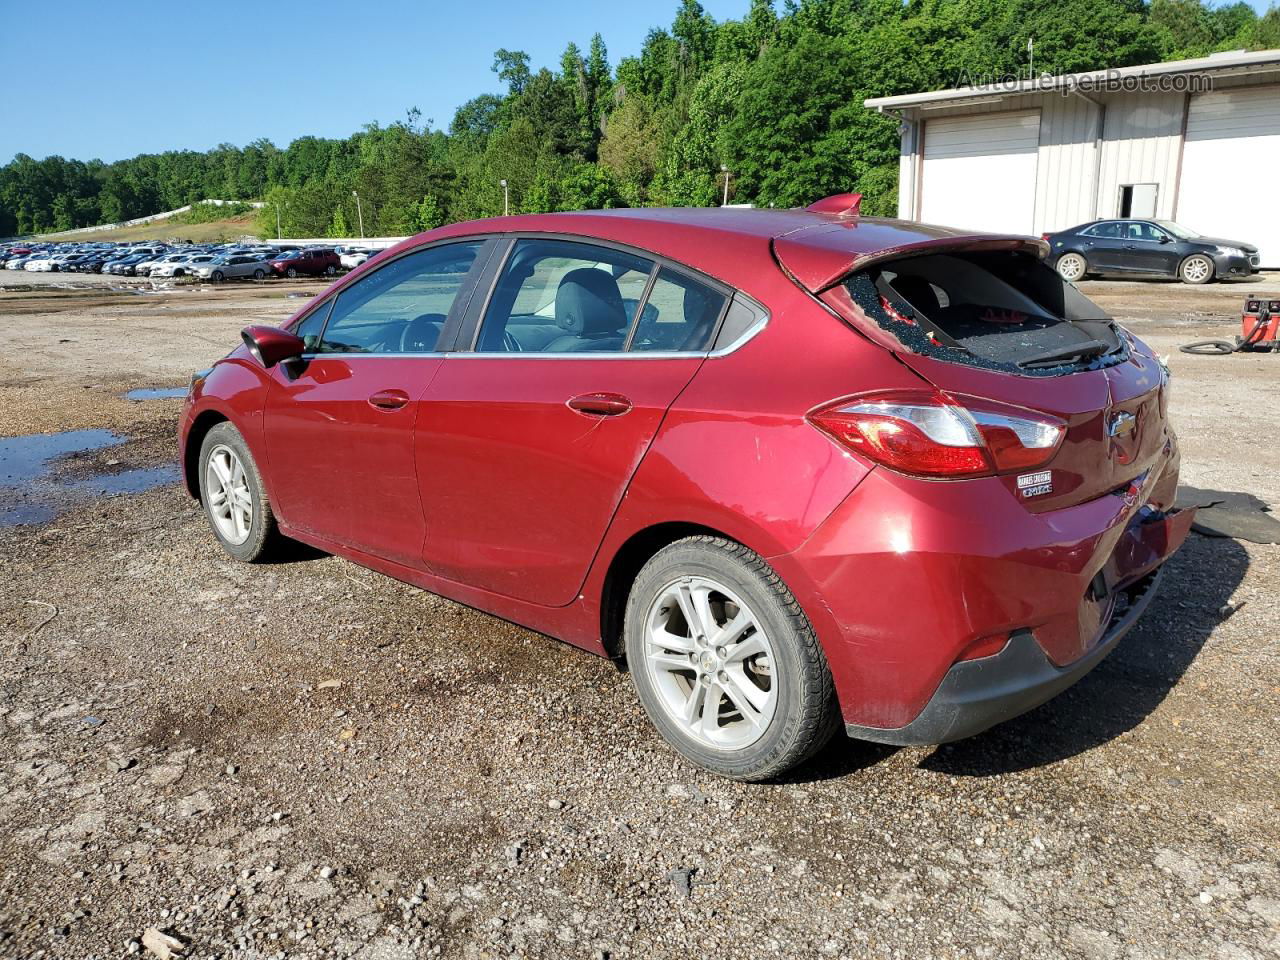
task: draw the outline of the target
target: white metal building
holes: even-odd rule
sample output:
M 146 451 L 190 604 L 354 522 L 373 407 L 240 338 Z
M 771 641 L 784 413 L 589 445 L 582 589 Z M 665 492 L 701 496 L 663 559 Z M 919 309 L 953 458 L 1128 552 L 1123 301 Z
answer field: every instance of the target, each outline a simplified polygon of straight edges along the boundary
M 1171 219 L 1202 234 L 1257 244 L 1263 267 L 1280 267 L 1280 50 L 1220 53 L 1206 58 L 865 100 L 866 107 L 900 118 L 902 131 L 898 211 L 901 218 L 972 229 L 1036 234 L 1055 231 L 1099 218 L 1132 216 Z

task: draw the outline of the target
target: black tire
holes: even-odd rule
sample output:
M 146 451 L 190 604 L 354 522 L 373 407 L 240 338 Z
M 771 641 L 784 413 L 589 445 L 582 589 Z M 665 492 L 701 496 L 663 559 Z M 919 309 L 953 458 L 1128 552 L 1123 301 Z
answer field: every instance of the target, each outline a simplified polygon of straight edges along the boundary
M 226 278 L 223 272 L 218 270 L 214 270 L 211 275 L 211 279 L 215 282 L 221 282 Z
M 325 276 L 331 277 L 336 274 L 337 270 L 333 265 L 328 265 L 325 270 Z
M 298 272 L 295 267 L 289 266 L 286 271 L 286 276 L 291 279 L 298 277 Z
M 242 562 L 254 562 L 267 559 L 283 538 L 278 529 L 260 472 L 252 455 L 240 432 L 229 422 L 224 421 L 211 428 L 202 441 L 198 465 L 198 476 L 201 502 L 215 537 L 230 556 Z M 208 479 L 208 463 L 213 452 L 221 446 L 229 447 L 235 454 L 244 471 L 252 503 L 252 518 L 247 539 L 238 544 L 224 537 L 215 522 L 209 506 Z
M 257 281 L 261 281 L 265 279 L 266 274 L 263 269 L 259 268 L 254 271 L 253 278 Z
M 773 779 L 809 758 L 829 741 L 839 725 L 840 716 L 828 664 L 807 617 L 787 587 L 764 559 L 744 546 L 717 536 L 695 536 L 678 541 L 657 552 L 639 572 L 628 596 L 624 625 L 624 641 L 630 672 L 645 711 L 661 735 L 683 756 L 708 771 L 743 782 Z M 672 582 L 684 577 L 704 577 L 720 582 L 737 594 L 762 626 L 773 648 L 769 685 L 778 684 L 775 712 L 760 738 L 738 750 L 720 749 L 696 740 L 670 717 L 647 668 L 645 634 L 649 610 Z
M 1085 278 L 1088 272 L 1088 263 L 1086 258 L 1080 253 L 1076 251 L 1069 251 L 1059 256 L 1055 266 L 1060 276 L 1070 282 L 1076 282 Z
M 1214 278 L 1215 266 L 1212 260 L 1208 256 L 1201 254 L 1194 254 L 1186 258 L 1180 265 L 1178 274 L 1182 282 L 1194 285 L 1201 285 L 1209 282 Z

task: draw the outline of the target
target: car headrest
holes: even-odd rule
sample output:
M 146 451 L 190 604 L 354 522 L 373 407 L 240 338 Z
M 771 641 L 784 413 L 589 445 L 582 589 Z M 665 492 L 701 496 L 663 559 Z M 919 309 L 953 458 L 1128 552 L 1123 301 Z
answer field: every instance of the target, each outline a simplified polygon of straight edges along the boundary
M 915 308 L 927 315 L 940 309 L 940 302 L 930 283 L 921 276 L 897 276 L 892 283 L 894 289 Z
M 589 339 L 615 335 L 628 325 L 618 283 L 607 271 L 587 266 L 570 271 L 560 280 L 555 300 L 555 319 L 558 326 L 569 333 Z

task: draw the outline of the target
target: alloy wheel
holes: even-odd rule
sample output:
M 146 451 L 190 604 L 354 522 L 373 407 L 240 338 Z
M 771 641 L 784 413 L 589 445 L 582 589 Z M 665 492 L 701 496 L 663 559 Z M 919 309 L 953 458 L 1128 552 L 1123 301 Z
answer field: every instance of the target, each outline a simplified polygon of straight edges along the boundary
M 1062 256 L 1059 260 L 1057 266 L 1060 276 L 1069 281 L 1075 281 L 1082 278 L 1085 272 L 1085 260 L 1077 254 L 1069 253 Z
M 254 506 L 246 472 L 236 452 L 227 445 L 219 444 L 210 451 L 206 467 L 206 489 L 208 512 L 220 536 L 231 544 L 238 545 L 248 540 L 252 527 Z
M 1192 257 L 1184 263 L 1182 271 L 1184 279 L 1192 283 L 1201 283 L 1207 279 L 1211 269 L 1209 262 L 1204 257 Z
M 645 665 L 664 711 L 692 740 L 717 749 L 742 749 L 757 741 L 767 730 L 777 708 L 777 684 L 773 672 L 776 660 L 772 646 L 756 615 L 730 588 L 712 578 L 682 577 L 663 588 L 651 605 L 645 621 Z

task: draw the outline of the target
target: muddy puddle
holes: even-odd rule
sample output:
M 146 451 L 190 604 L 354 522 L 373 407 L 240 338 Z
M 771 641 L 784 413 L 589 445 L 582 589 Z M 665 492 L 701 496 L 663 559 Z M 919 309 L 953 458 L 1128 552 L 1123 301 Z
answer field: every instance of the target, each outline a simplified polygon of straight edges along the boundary
M 93 471 L 70 471 L 81 458 L 125 444 L 126 438 L 104 429 L 87 429 L 56 433 L 0 438 L 0 527 L 48 523 L 65 511 L 96 498 L 142 492 L 178 480 L 176 465 L 116 470 L 120 463 L 109 458 L 102 462 L 92 457 Z

